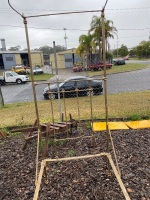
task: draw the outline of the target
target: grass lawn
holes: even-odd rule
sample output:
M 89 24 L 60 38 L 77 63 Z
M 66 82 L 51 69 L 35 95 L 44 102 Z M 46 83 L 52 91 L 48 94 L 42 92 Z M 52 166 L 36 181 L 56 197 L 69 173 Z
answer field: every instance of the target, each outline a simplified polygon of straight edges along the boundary
M 34 80 L 37 81 L 45 81 L 50 79 L 50 78 L 54 76 L 53 74 L 43 73 L 44 74 L 32 75 L 34 76 Z M 29 74 L 28 74 L 30 82 L 31 80 L 31 75 Z
M 137 63 L 126 63 L 126 65 L 121 65 L 117 66 L 113 65 L 111 69 L 107 69 L 107 74 L 111 74 L 125 72 L 139 70 L 149 67 L 149 65 L 147 64 L 139 63 L 141 64 Z M 89 71 L 87 72 L 88 76 L 103 75 L 104 73 L 104 71 Z
M 141 91 L 137 92 L 133 92 L 114 94 L 108 95 L 108 106 L 109 118 L 123 117 L 124 118 L 139 118 L 143 116 L 150 117 L 150 91 Z M 1 116 L 0 124 L 0 128 L 5 128 L 15 126 L 22 126 L 32 124 L 36 118 L 35 113 L 34 102 L 27 102 L 25 103 L 18 103 L 8 104 L 1 108 L 0 109 Z M 77 120 L 82 119 L 90 119 L 91 117 L 90 97 L 79 97 L 79 103 L 76 98 L 71 98 L 61 99 L 62 113 L 63 111 L 68 121 L 69 113 L 71 113 L 73 118 Z M 52 116 L 52 108 L 54 113 L 54 120 L 59 122 L 59 118 L 58 99 L 50 101 L 48 100 L 38 101 L 38 109 L 40 118 L 40 122 L 44 122 L 53 121 Z M 104 95 L 98 95 L 92 97 L 92 113 L 94 119 L 105 119 L 105 106 Z M 66 108 L 66 114 L 64 111 L 64 108 Z M 79 111 L 78 108 L 78 104 L 79 106 Z

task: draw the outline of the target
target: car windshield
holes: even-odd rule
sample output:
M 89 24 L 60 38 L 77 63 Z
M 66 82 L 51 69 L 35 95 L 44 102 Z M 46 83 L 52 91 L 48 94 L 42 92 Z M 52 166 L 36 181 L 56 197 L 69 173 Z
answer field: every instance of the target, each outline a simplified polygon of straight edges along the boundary
M 59 87 L 60 87 L 65 83 L 59 83 Z
M 14 76 L 18 76 L 19 75 L 15 72 L 12 72 L 10 73 Z

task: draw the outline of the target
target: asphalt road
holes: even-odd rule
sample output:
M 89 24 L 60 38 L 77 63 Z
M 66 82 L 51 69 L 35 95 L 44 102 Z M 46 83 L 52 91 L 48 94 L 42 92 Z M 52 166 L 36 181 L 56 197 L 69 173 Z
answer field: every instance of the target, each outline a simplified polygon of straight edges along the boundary
M 146 90 L 150 90 L 150 67 L 145 69 L 135 71 L 122 73 L 109 75 L 107 77 L 107 88 L 108 94 L 124 92 L 139 91 Z M 8 85 L 4 86 L 1 86 L 3 96 L 5 104 L 15 102 L 28 102 L 33 101 L 33 97 L 32 88 L 31 82 L 28 83 L 19 85 L 13 84 Z M 43 84 L 41 85 L 37 85 L 36 88 L 36 92 L 37 100 L 42 100 L 44 99 L 42 94 L 43 90 L 46 86 L 47 85 Z M 65 73 L 61 72 L 60 79 L 65 79 L 73 75 L 85 75 L 85 72 L 76 74 L 70 71 L 69 70 L 67 74 L 64 70 L 64 72 Z M 50 80 L 52 81 L 53 80 L 54 82 L 55 78 L 54 78 Z

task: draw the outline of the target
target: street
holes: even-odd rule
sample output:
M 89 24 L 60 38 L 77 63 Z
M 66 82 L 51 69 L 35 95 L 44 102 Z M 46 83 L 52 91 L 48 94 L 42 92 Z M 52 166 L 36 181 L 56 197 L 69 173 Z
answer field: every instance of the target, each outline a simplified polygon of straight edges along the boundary
M 108 94 L 124 92 L 139 91 L 146 90 L 150 90 L 150 67 L 145 69 L 141 70 L 116 74 L 112 74 L 107 76 L 107 88 Z M 15 84 L 1 86 L 2 92 L 4 99 L 5 104 L 15 102 L 28 102 L 33 101 L 32 85 L 31 82 L 27 82 L 29 83 L 19 85 Z M 44 84 L 41 84 L 43 85 L 37 85 L 36 88 L 36 92 L 37 100 L 43 100 L 43 89 L 48 85 Z M 70 72 L 68 74 L 64 73 L 65 74 L 61 73 L 60 80 L 65 79 L 71 76 L 81 75 L 85 75 L 85 72 L 77 73 L 79 74 L 68 71 Z M 53 80 L 54 82 L 55 78 L 53 78 L 52 77 L 51 81 Z

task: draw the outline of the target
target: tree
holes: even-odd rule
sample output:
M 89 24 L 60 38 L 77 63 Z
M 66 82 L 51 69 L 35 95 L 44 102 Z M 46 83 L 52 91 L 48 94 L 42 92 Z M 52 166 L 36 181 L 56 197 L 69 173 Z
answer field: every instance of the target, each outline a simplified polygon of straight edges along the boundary
M 53 54 L 54 52 L 54 51 L 53 47 L 51 47 L 46 45 L 35 49 L 34 50 L 38 51 L 42 51 L 44 55 L 45 54 Z M 56 48 L 56 52 L 59 52 L 64 51 L 67 49 L 65 47 L 58 45 L 56 45 L 55 48 Z
M 93 44 L 93 36 L 91 34 L 85 35 L 86 34 L 82 35 L 79 37 L 79 45 L 76 51 L 81 57 L 85 52 L 86 56 L 86 67 L 88 67 L 88 64 L 89 56 L 92 50 Z
M 135 47 L 129 51 L 129 56 L 131 57 L 135 57 L 136 55 L 136 47 Z
M 115 58 L 116 57 L 118 56 L 118 49 L 114 49 L 112 52 Z
M 128 53 L 128 48 L 124 45 L 122 44 L 120 48 L 118 50 L 119 55 L 123 57 L 128 55 L 129 51 Z
M 101 48 L 102 44 L 101 46 L 102 38 L 102 21 L 101 17 L 95 16 L 93 16 L 92 20 L 90 25 L 91 27 L 89 31 L 89 33 L 92 33 L 96 44 L 97 44 L 99 48 L 99 52 L 101 52 Z M 108 42 L 108 38 L 114 38 L 114 35 L 117 31 L 118 30 L 114 27 L 113 22 L 114 21 L 104 19 L 105 29 L 105 38 L 106 46 L 106 50 L 107 52 Z
M 18 45 L 14 47 L 11 47 L 7 50 L 12 51 L 17 51 L 21 49 L 21 46 Z
M 139 58 L 150 58 L 150 42 L 148 41 L 143 41 L 135 48 L 136 50 L 136 54 L 138 57 Z

